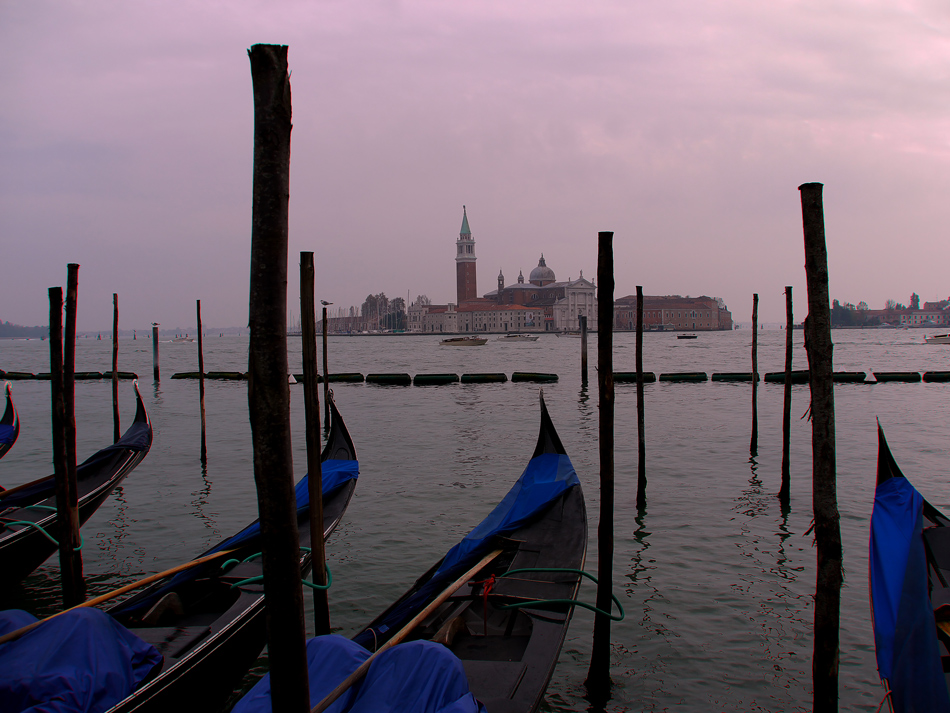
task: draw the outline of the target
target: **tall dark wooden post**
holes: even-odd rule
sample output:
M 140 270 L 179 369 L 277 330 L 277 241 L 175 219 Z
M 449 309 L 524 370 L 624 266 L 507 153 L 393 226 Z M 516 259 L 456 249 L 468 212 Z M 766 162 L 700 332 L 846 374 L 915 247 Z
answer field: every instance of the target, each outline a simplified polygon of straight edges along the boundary
M 588 381 L 588 341 L 587 318 L 584 314 L 578 317 L 581 340 L 581 382 L 586 385 Z
M 67 284 L 65 304 L 65 323 L 63 351 L 63 391 L 66 477 L 64 484 L 57 483 L 57 501 L 60 561 L 61 565 L 64 601 L 65 607 L 72 607 L 85 601 L 85 585 L 83 577 L 78 506 L 76 428 L 75 411 L 75 348 L 78 290 L 78 264 L 70 263 L 67 267 Z
M 159 356 L 159 327 L 158 323 L 153 323 L 152 330 L 153 362 L 153 378 L 157 383 L 160 379 Z
M 643 349 L 643 301 L 642 286 L 636 286 L 637 300 L 636 364 L 637 374 L 637 415 L 638 437 L 638 473 L 637 508 L 642 511 L 646 506 L 646 492 L 647 482 L 645 464 L 645 406 L 642 353 Z
M 49 287 L 50 309 L 49 326 L 50 347 L 51 405 L 52 449 L 55 487 L 58 510 L 66 511 L 68 495 L 66 456 L 63 347 L 63 292 L 61 287 Z M 64 601 L 68 598 L 64 585 Z M 65 566 L 69 568 L 69 560 Z M 67 600 L 66 605 L 71 606 Z
M 788 507 L 790 503 L 790 434 L 791 412 L 791 387 L 793 352 L 793 332 L 794 328 L 793 315 L 792 286 L 786 286 L 785 290 L 786 302 L 786 340 L 783 418 L 783 444 L 781 482 L 781 487 L 778 495 L 783 507 Z
M 329 431 L 330 425 L 329 386 L 328 355 L 328 336 L 327 305 L 322 306 L 322 330 L 323 364 L 323 384 L 325 415 L 324 416 L 324 428 Z M 314 377 L 316 381 L 316 371 Z
M 598 581 L 596 603 L 600 611 L 607 612 L 611 610 L 612 570 L 614 544 L 613 537 L 614 481 L 614 390 L 612 354 L 614 273 L 612 244 L 613 232 L 599 232 L 598 237 L 598 372 L 599 394 L 600 512 L 598 530 Z M 610 696 L 610 618 L 598 612 L 595 616 L 591 661 L 586 682 L 589 697 L 592 702 L 605 702 Z
M 753 297 L 752 326 L 752 345 L 751 349 L 752 363 L 752 428 L 750 444 L 750 456 L 757 456 L 757 439 L 758 435 L 757 420 L 757 387 L 758 381 L 757 358 L 757 337 L 758 327 L 757 320 L 758 294 L 754 292 Z
M 262 535 L 263 569 L 266 594 L 267 643 L 271 667 L 271 699 L 273 711 L 309 712 L 309 694 L 305 647 L 305 629 L 296 519 L 290 429 L 288 369 L 286 326 L 291 99 L 286 46 L 257 44 L 249 50 L 254 96 L 254 150 L 251 265 L 249 311 L 250 340 L 249 345 L 248 391 L 256 483 Z
M 205 377 L 203 355 L 203 332 L 201 314 L 201 302 L 197 300 L 196 305 L 198 352 L 199 380 L 200 424 L 200 461 L 203 465 L 207 465 L 206 422 L 205 395 Z
M 112 397 L 114 428 L 114 442 L 118 441 L 121 436 L 119 404 L 118 393 L 118 351 L 119 347 L 118 340 L 118 316 L 119 318 L 117 293 L 113 293 L 113 300 L 114 311 L 113 328 L 112 361 Z
M 314 273 L 314 252 L 300 252 L 300 286 L 302 354 L 304 381 L 305 426 L 307 449 L 308 479 L 308 489 L 311 506 L 309 511 L 310 533 L 314 584 L 326 585 L 326 560 L 323 534 L 324 530 L 322 492 L 322 477 L 319 398 L 317 355 L 315 326 Z M 316 588 L 313 592 L 315 635 L 330 634 L 329 608 L 327 591 Z
M 842 584 L 842 548 L 836 490 L 836 464 L 833 380 L 833 361 L 827 257 L 821 183 L 807 183 L 800 186 L 802 208 L 808 302 L 808 315 L 805 321 L 805 342 L 810 374 L 813 460 L 813 497 L 814 523 L 818 564 L 815 605 L 813 680 L 814 697 L 813 710 L 817 713 L 837 711 L 838 696 L 840 588 Z

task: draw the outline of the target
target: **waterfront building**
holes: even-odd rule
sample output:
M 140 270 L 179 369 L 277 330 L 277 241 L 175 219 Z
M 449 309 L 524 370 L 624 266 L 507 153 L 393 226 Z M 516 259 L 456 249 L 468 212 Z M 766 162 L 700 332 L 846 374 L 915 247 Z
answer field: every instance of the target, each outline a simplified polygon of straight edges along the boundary
M 721 298 L 703 296 L 695 298 L 683 297 L 678 295 L 658 296 L 643 295 L 643 321 L 645 330 L 679 330 L 700 331 L 731 330 L 733 326 L 731 314 Z M 637 326 L 637 295 L 629 295 L 615 300 L 614 307 L 614 329 L 619 330 L 635 330 Z

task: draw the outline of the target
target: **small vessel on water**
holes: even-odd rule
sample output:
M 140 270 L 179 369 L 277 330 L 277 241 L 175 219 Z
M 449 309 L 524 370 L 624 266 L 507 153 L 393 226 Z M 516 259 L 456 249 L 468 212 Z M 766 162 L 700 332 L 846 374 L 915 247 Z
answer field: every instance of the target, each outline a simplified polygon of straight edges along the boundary
M 503 711 L 507 713 L 530 713 L 538 709 L 555 667 L 573 612 L 587 546 L 587 519 L 582 487 L 541 398 L 541 429 L 533 456 L 509 493 L 482 522 L 440 559 L 401 597 L 351 640 L 337 635 L 316 637 L 307 642 L 311 701 L 324 699 L 368 660 L 373 652 L 380 652 L 357 689 L 349 689 L 333 710 Z M 262 713 L 270 710 L 269 676 L 264 678 L 234 707 L 234 713 Z
M 686 334 L 682 335 L 677 335 L 677 339 L 685 340 L 696 339 L 697 339 L 697 335 L 693 334 Z
M 539 340 L 539 335 L 533 335 L 525 333 L 515 334 L 513 333 L 504 335 L 497 338 L 496 341 L 509 342 L 531 342 Z
M 58 526 L 54 477 L 53 475 L 0 492 L 0 566 L 8 583 L 18 582 L 35 570 L 58 549 Z M 134 382 L 137 408 L 133 423 L 119 440 L 95 453 L 76 468 L 79 521 L 84 524 L 118 485 L 146 457 L 152 442 L 152 427 L 136 382 Z
M 440 345 L 447 346 L 479 346 L 487 343 L 488 339 L 472 336 L 467 336 L 463 337 L 456 337 L 444 339 L 440 341 Z
M 937 335 L 925 336 L 925 342 L 929 344 L 950 344 L 950 334 L 939 334 Z
M 185 565 L 163 573 L 167 576 L 106 612 L 85 608 L 66 613 L 74 618 L 56 617 L 0 647 L 0 700 L 52 700 L 80 708 L 81 701 L 95 700 L 96 710 L 111 713 L 148 713 L 174 709 L 218 711 L 265 646 L 265 595 L 262 582 L 261 527 L 258 520 Z M 321 457 L 325 540 L 340 522 L 354 492 L 359 470 L 354 445 L 331 396 L 331 429 Z M 304 476 L 295 487 L 299 542 L 310 544 L 308 476 Z M 0 612 L 0 635 L 31 624 L 32 617 L 19 609 Z M 302 575 L 309 571 L 312 562 L 309 549 L 302 547 L 299 561 Z M 24 654 L 39 651 L 47 658 Z
M 0 459 L 11 448 L 17 439 L 19 431 L 19 421 L 17 412 L 12 400 L 12 386 L 8 381 L 5 385 L 6 397 L 6 407 L 3 415 L 0 419 Z
M 879 424 L 878 429 L 879 446 L 876 489 L 870 529 L 870 595 L 878 671 L 895 711 L 950 711 L 949 667 L 950 653 L 950 520 L 928 502 L 909 482 L 898 467 Z

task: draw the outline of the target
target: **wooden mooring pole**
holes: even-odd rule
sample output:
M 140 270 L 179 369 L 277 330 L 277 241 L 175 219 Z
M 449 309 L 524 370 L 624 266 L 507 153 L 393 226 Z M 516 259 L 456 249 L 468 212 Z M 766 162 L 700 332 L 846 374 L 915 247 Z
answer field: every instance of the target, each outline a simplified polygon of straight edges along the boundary
M 807 183 L 800 186 L 803 221 L 806 275 L 808 295 L 808 315 L 805 321 L 805 342 L 810 375 L 813 464 L 813 503 L 817 561 L 817 574 L 815 606 L 813 677 L 813 710 L 817 713 L 836 711 L 838 706 L 839 631 L 840 593 L 842 582 L 842 548 L 836 490 L 836 469 L 833 367 L 828 271 L 821 183 Z
M 752 344 L 751 348 L 752 366 L 752 427 L 750 445 L 750 455 L 754 457 L 757 455 L 757 442 L 758 438 L 757 415 L 757 385 L 758 381 L 757 358 L 757 336 L 758 326 L 757 322 L 758 294 L 754 292 L 753 297 L 752 326 Z
M 323 365 L 323 381 L 324 403 L 325 412 L 324 417 L 324 427 L 328 432 L 330 428 L 329 384 L 328 357 L 328 336 L 327 305 L 322 306 L 322 343 Z M 314 383 L 316 383 L 316 371 L 314 374 Z
M 152 330 L 153 358 L 153 378 L 157 383 L 160 379 L 159 358 L 159 323 L 153 323 Z
M 308 489 L 311 506 L 309 511 L 310 533 L 310 544 L 312 556 L 312 579 L 315 584 L 326 586 L 326 565 L 322 494 L 322 478 L 319 389 L 317 382 L 318 371 L 315 322 L 315 276 L 313 252 L 300 252 L 300 289 L 302 354 L 304 381 L 305 428 L 307 449 Z M 328 594 L 325 589 L 313 589 L 315 635 L 330 634 Z
M 78 264 L 70 263 L 67 267 L 67 283 L 65 303 L 65 324 L 63 350 L 63 392 L 65 448 L 65 482 L 57 484 L 57 521 L 59 536 L 59 546 L 64 603 L 67 608 L 85 601 L 85 584 L 83 579 L 79 515 L 78 508 L 76 423 L 75 416 L 75 351 L 78 287 Z
M 291 128 L 291 94 L 287 63 L 287 46 L 256 44 L 248 51 L 253 82 L 254 106 L 254 149 L 251 266 L 250 276 L 248 393 L 256 482 L 262 537 L 263 569 L 266 598 L 267 644 L 270 662 L 272 710 L 293 713 L 310 711 L 305 644 L 305 629 L 291 447 L 286 323 L 290 146 Z
M 117 442 L 121 436 L 120 418 L 118 392 L 119 381 L 118 376 L 118 300 L 117 293 L 113 293 L 113 299 L 114 313 L 113 324 L 112 365 L 112 396 L 114 431 L 114 442 Z
M 598 580 L 596 604 L 602 613 L 611 610 L 612 568 L 614 544 L 613 531 L 614 485 L 614 391 L 612 349 L 614 289 L 613 254 L 612 246 L 613 232 L 599 232 L 598 237 L 598 295 L 598 361 L 599 417 L 600 493 L 600 514 L 598 528 Z M 596 705 L 605 703 L 610 698 L 610 619 L 604 614 L 598 612 L 595 616 L 591 660 L 586 683 L 589 700 Z
M 786 508 L 790 506 L 790 435 L 791 413 L 791 391 L 793 348 L 793 313 L 792 286 L 786 286 L 785 290 L 786 304 L 786 339 L 783 419 L 783 443 L 781 481 L 781 486 L 778 495 L 782 506 Z
M 203 348 L 203 334 L 201 314 L 201 301 L 196 299 L 197 334 L 198 346 L 199 388 L 200 416 L 200 461 L 202 465 L 207 465 L 206 421 L 205 394 Z
M 581 340 L 581 381 L 584 386 L 588 383 L 588 342 L 587 319 L 585 315 L 578 316 Z
M 636 286 L 637 302 L 636 360 L 637 378 L 637 416 L 638 438 L 638 472 L 637 507 L 640 512 L 646 508 L 646 490 L 647 482 L 645 464 L 645 415 L 643 369 L 642 353 L 643 349 L 643 301 L 642 286 Z

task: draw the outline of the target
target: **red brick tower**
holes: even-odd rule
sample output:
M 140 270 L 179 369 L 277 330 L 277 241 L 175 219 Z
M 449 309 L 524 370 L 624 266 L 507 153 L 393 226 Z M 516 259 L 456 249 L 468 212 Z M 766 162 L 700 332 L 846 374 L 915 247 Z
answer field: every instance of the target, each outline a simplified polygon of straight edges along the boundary
M 457 266 L 457 304 L 461 305 L 464 301 L 477 299 L 475 243 L 470 230 L 465 206 L 463 206 L 463 219 L 457 246 L 456 262 Z

